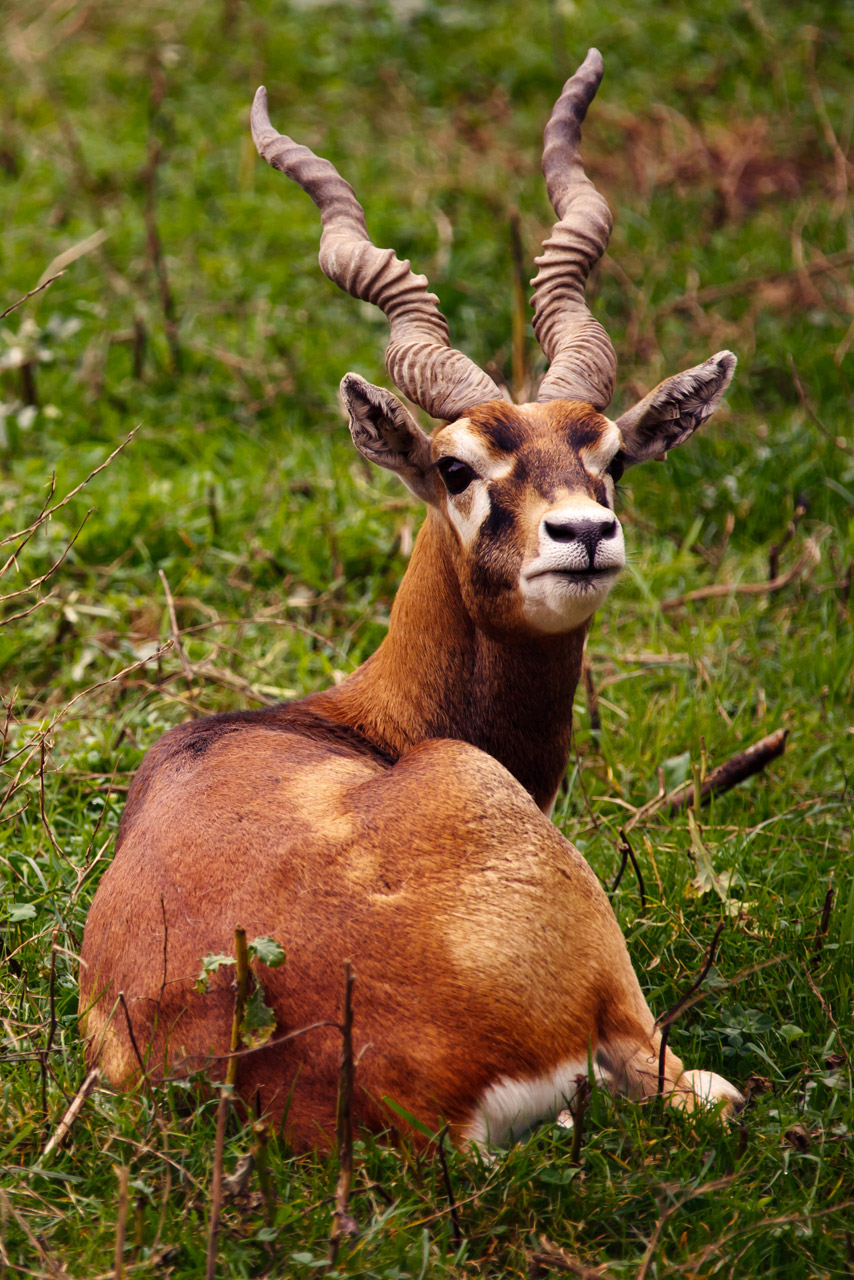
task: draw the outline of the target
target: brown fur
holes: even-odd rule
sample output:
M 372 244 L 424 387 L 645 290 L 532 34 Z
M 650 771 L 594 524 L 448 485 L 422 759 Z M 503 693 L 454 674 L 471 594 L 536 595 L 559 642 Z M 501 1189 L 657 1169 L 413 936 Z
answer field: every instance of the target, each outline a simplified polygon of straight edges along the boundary
M 521 619 L 514 583 L 535 523 L 558 495 L 598 493 L 578 450 L 596 442 L 605 422 L 586 405 L 485 405 L 468 418 L 494 455 L 512 459 L 513 471 L 490 485 L 507 515 L 503 538 L 481 532 L 466 551 L 448 518 L 440 479 L 379 651 L 341 686 L 278 709 L 213 717 L 173 729 L 148 753 L 131 788 L 114 859 L 95 896 L 82 946 L 81 1009 L 89 1057 L 116 1086 L 128 1087 L 141 1075 L 134 1039 L 153 1078 L 201 1070 L 222 1077 L 233 1006 L 229 969 L 218 972 L 207 995 L 193 989 L 205 955 L 233 951 L 234 926 L 277 939 L 288 954 L 283 970 L 256 969 L 277 1019 L 276 1038 L 340 1016 L 343 963 L 350 959 L 355 972 L 356 1119 L 373 1127 L 389 1122 L 383 1099 L 389 1096 L 431 1126 L 446 1118 L 463 1134 L 487 1088 L 503 1080 L 538 1079 L 593 1052 L 629 1092 L 651 1092 L 658 1038 L 606 897 L 584 860 L 544 816 L 567 766 L 573 693 L 579 676 L 586 623 L 563 635 L 536 635 Z M 242 1095 L 282 1123 L 300 1148 L 328 1139 L 333 1130 L 340 1040 L 336 1027 L 322 1026 L 242 1058 L 237 1081 Z M 687 1095 L 678 1058 L 667 1056 L 667 1081 Z M 134 1034 L 131 1038 L 118 994 L 123 993 Z
M 377 652 L 341 686 L 307 698 L 304 704 L 321 715 L 356 726 L 366 737 L 398 755 L 425 738 L 451 738 L 472 742 L 503 763 L 544 809 L 550 806 L 566 767 L 571 731 L 572 700 L 579 679 L 585 630 L 565 636 L 507 640 L 475 626 L 464 608 L 446 533 L 432 510 L 416 541 L 411 562 L 393 606 L 389 633 Z
M 435 740 L 415 747 L 392 768 L 367 755 L 348 757 L 297 736 L 290 745 L 285 771 L 280 734 L 260 724 L 214 740 L 203 755 L 175 755 L 148 783 L 148 823 L 160 833 L 153 842 L 132 822 L 102 884 L 87 925 L 82 988 L 84 1008 L 107 986 L 86 1017 L 91 1051 L 115 1084 L 129 1084 L 140 1073 L 116 997 L 123 990 L 136 1036 L 154 1076 L 205 1068 L 221 1078 L 233 1003 L 228 970 L 216 978 L 207 996 L 192 989 L 205 954 L 231 951 L 234 925 L 240 922 L 250 936 L 273 935 L 288 952 L 284 969 L 256 969 L 278 1018 L 279 1034 L 340 1016 L 343 962 L 350 958 L 355 968 L 355 1051 L 358 1057 L 356 1119 L 375 1126 L 389 1120 L 381 1101 L 388 1095 L 427 1123 L 466 1122 L 487 1085 L 504 1074 L 538 1075 L 570 1056 L 583 1061 L 618 1013 L 619 1034 L 643 1046 L 652 1034 L 652 1020 L 633 974 L 620 931 L 593 872 L 499 764 L 466 744 Z M 322 1028 L 247 1057 L 240 1065 L 239 1090 L 279 1121 L 290 1101 L 286 1128 L 297 1146 L 308 1146 L 333 1133 L 340 1038 L 336 1029 Z M 204 802 L 213 789 L 220 799 L 216 811 Z M 668 1074 L 675 1081 L 681 1065 L 672 1058 Z
M 520 560 L 530 538 L 531 502 L 553 501 L 560 490 L 590 493 L 602 484 L 585 471 L 577 451 L 598 438 L 605 421 L 588 406 L 560 402 L 519 407 L 496 401 L 474 409 L 467 417 L 494 457 L 513 455 L 514 473 L 491 486 L 491 495 L 506 503 L 513 523 L 497 547 L 493 537 L 470 558 L 460 546 L 444 512 L 446 498 L 440 480 L 436 479 L 436 505 L 430 507 L 392 610 L 390 631 L 377 652 L 341 686 L 310 697 L 304 703 L 320 714 L 358 727 L 369 739 L 398 754 L 425 738 L 446 737 L 472 742 L 502 762 L 545 809 L 549 809 L 566 768 L 571 734 L 572 703 L 580 672 L 587 625 L 561 636 L 534 636 L 519 619 L 516 587 Z

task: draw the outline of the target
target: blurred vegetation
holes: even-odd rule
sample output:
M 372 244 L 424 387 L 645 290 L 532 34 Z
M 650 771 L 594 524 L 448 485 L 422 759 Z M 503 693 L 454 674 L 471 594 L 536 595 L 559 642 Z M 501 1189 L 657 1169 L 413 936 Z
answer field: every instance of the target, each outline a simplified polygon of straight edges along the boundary
M 788 752 L 760 777 L 715 802 L 692 837 L 686 817 L 640 816 L 632 835 L 647 887 L 645 911 L 628 876 L 614 899 L 651 1006 L 662 1014 L 694 978 L 720 919 L 728 921 L 703 1001 L 675 1024 L 671 1043 L 680 1055 L 750 1088 L 750 1106 L 733 1129 L 593 1096 L 580 1167 L 570 1162 L 572 1136 L 547 1125 L 492 1163 L 449 1153 L 461 1232 L 454 1231 L 438 1157 L 367 1140 L 358 1147 L 354 1210 L 363 1235 L 340 1253 L 333 1275 L 526 1275 L 532 1250 L 606 1267 L 612 1276 L 843 1276 L 854 1269 L 851 1076 L 854 883 L 852 872 L 854 505 L 851 78 L 854 8 L 840 1 L 701 0 L 648 7 L 637 0 L 502 0 L 164 4 L 10 0 L 0 13 L 0 311 L 58 272 L 65 273 L 0 321 L 0 689 L 3 697 L 0 802 L 3 1039 L 0 1043 L 0 1271 L 48 1276 L 110 1274 L 121 1207 L 116 1168 L 131 1170 L 125 1253 L 127 1272 L 195 1277 L 203 1270 L 215 1117 L 176 1088 L 162 1101 L 94 1092 L 63 1151 L 39 1156 L 84 1075 L 76 1024 L 76 958 L 87 908 L 110 849 L 128 782 L 147 745 L 186 716 L 276 701 L 327 684 L 377 647 L 421 512 L 390 476 L 369 469 L 352 450 L 336 406 L 337 381 L 348 368 L 382 382 L 386 321 L 336 290 L 317 268 L 318 216 L 307 196 L 256 160 L 246 123 L 254 88 L 267 83 L 274 125 L 331 158 L 358 190 L 375 240 L 410 258 L 439 294 L 456 346 L 509 382 L 515 210 L 529 263 L 552 223 L 539 175 L 541 130 L 562 82 L 593 43 L 603 51 L 607 73 L 584 133 L 586 166 L 617 214 L 610 252 L 590 284 L 591 305 L 611 331 L 621 360 L 617 412 L 664 376 L 729 346 L 741 361 L 726 407 L 665 465 L 631 471 L 621 498 L 632 563 L 590 636 L 601 730 L 579 697 L 575 757 L 555 819 L 610 884 L 620 827 L 657 794 L 660 768 L 669 787 L 785 725 Z M 269 1154 L 278 1202 L 270 1223 L 255 1184 L 226 1207 L 220 1241 L 220 1275 L 310 1275 L 326 1255 L 335 1160 L 294 1156 L 281 1143 Z M 54 504 L 87 478 L 137 428 L 126 447 L 24 542 L 11 536 L 38 521 L 55 475 Z M 719 892 L 692 882 L 704 856 L 736 878 Z M 734 592 L 662 610 L 661 602 L 725 582 Z M 235 1124 L 225 1150 L 230 1171 L 250 1140 Z M 170 595 L 191 679 L 171 644 Z M 544 366 L 528 328 L 526 356 L 532 379 Z

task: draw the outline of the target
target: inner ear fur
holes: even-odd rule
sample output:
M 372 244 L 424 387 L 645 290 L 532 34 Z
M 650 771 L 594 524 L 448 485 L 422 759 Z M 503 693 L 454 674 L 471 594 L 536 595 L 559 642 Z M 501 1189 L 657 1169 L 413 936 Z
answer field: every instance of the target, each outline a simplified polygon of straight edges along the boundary
M 391 393 L 370 383 L 357 374 L 350 372 L 345 375 L 340 384 L 341 399 L 349 420 L 348 425 L 355 446 L 369 461 L 396 473 L 416 495 L 426 500 L 432 492 L 426 476 L 431 463 L 430 437 L 423 431 L 407 408 Z
M 734 353 L 725 350 L 717 353 L 702 364 L 664 380 L 635 406 L 616 420 L 623 440 L 622 455 L 626 467 L 660 455 L 684 442 L 714 412 L 731 380 L 737 362 Z

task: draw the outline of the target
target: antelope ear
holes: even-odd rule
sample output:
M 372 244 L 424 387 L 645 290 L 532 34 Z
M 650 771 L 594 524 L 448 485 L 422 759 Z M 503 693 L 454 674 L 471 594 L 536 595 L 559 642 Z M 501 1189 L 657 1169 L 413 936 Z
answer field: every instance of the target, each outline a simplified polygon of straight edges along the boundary
M 369 461 L 396 473 L 416 496 L 428 501 L 433 494 L 426 477 L 431 463 L 430 438 L 419 426 L 410 412 L 393 394 L 368 382 L 357 374 L 350 372 L 345 375 L 340 384 L 340 395 L 349 419 L 349 429 L 355 446 Z
M 684 442 L 715 411 L 732 377 L 737 359 L 730 351 L 721 351 L 702 364 L 663 381 L 633 408 L 624 413 L 616 422 L 623 439 L 621 457 L 626 467 L 660 455 Z

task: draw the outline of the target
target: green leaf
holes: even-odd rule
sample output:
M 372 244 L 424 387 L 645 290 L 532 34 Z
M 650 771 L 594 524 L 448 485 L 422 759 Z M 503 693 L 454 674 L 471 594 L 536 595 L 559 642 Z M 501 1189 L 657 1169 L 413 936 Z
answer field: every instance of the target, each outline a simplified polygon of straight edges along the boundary
M 702 896 L 712 889 L 728 908 L 733 907 L 738 911 L 739 905 L 731 900 L 730 891 L 734 884 L 738 883 L 738 877 L 733 870 L 716 873 L 713 866 L 710 853 L 702 838 L 693 812 L 689 810 L 687 815 L 692 847 L 697 874 L 691 881 L 688 888 L 689 896 Z
M 537 1175 L 538 1181 L 547 1185 L 566 1186 L 579 1174 L 580 1170 L 577 1166 L 562 1168 L 553 1167 L 540 1170 Z
M 255 958 L 272 969 L 284 965 L 286 957 L 284 949 L 272 938 L 261 936 L 249 943 L 248 948 L 250 958 Z
M 794 1024 L 788 1023 L 780 1026 L 779 1031 L 785 1040 L 790 1043 L 802 1037 L 806 1034 L 804 1030 Z
M 31 903 L 13 903 L 10 909 L 8 919 L 10 923 L 18 923 L 32 919 L 37 915 L 36 907 Z
M 667 759 L 663 763 L 662 767 L 664 775 L 665 786 L 668 792 L 683 784 L 689 776 L 691 771 L 691 756 L 688 750 L 681 754 Z
M 275 1015 L 270 1007 L 266 1004 L 264 990 L 260 983 L 256 981 L 254 989 L 247 999 L 242 1026 L 242 1037 L 249 1048 L 255 1048 L 266 1043 L 274 1032 L 276 1025 Z
M 212 954 L 205 957 L 202 962 L 202 968 L 195 984 L 198 991 L 205 994 L 209 988 L 210 975 L 225 965 L 233 965 L 237 962 L 233 956 L 221 954 Z

